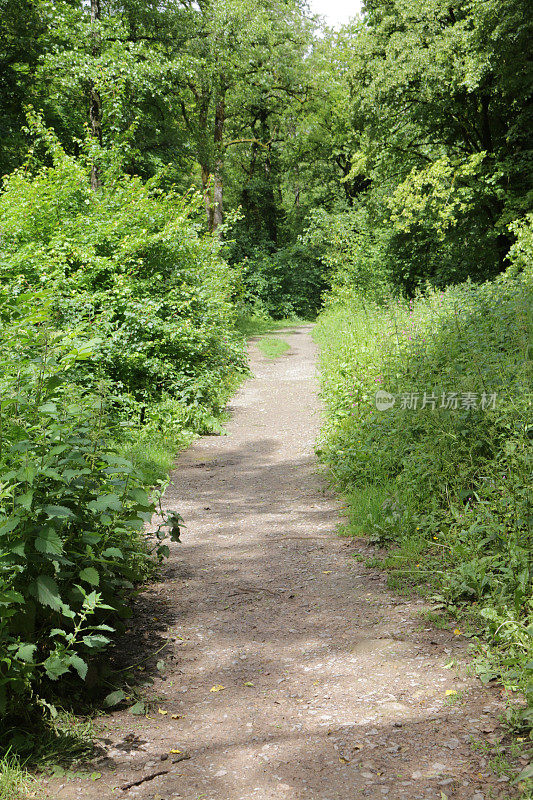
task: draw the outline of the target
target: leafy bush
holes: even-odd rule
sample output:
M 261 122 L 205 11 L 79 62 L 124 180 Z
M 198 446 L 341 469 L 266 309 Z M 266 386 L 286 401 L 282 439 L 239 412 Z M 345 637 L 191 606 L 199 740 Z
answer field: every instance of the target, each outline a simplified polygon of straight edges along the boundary
M 310 212 L 305 230 L 299 241 L 313 254 L 315 259 L 322 265 L 322 270 L 329 283 L 334 295 L 338 297 L 340 292 L 344 292 L 346 296 L 364 296 L 380 300 L 388 295 L 391 277 L 385 233 L 370 222 L 368 211 L 362 206 L 356 206 L 347 211 L 329 213 L 323 208 L 316 208 Z
M 141 535 L 145 522 L 151 519 L 155 507 L 144 488 L 143 477 L 113 449 L 105 386 L 98 396 L 76 385 L 71 378 L 79 362 L 91 356 L 91 343 L 80 335 L 64 334 L 49 328 L 46 299 L 24 294 L 3 304 L 4 317 L 9 309 L 10 322 L 4 325 L 0 334 L 2 361 L 0 437 L 1 499 L 0 532 L 0 712 L 16 712 L 46 679 L 53 681 L 73 668 L 83 680 L 87 674 L 89 656 L 107 646 L 114 628 L 106 623 L 105 616 L 128 614 L 124 599 L 134 584 L 148 573 L 149 550 Z M 161 543 L 157 547 L 159 557 L 164 557 L 169 549 Z
M 317 259 L 314 251 L 302 240 L 277 249 L 272 242 L 253 243 L 243 236 L 239 240 L 228 245 L 228 258 L 234 266 L 236 277 L 236 292 L 234 298 L 237 306 L 242 313 L 279 319 L 297 316 L 306 319 L 315 317 L 321 305 L 322 294 L 327 287 L 327 282 L 321 262 Z
M 10 284 L 14 290 L 45 285 L 54 295 L 55 324 L 62 329 L 75 327 L 80 318 L 90 321 L 94 336 L 101 339 L 93 357 L 78 369 L 77 380 L 90 388 L 101 376 L 112 379 L 117 393 L 138 401 L 155 400 L 169 394 L 189 404 L 245 369 L 241 337 L 233 332 L 232 286 L 230 269 L 219 256 L 220 245 L 213 238 L 200 235 L 194 218 L 199 200 L 195 197 L 180 197 L 171 192 L 162 193 L 155 179 L 143 185 L 139 179 L 119 175 L 99 192 L 92 192 L 85 165 L 66 155 L 53 136 L 34 120 L 36 135 L 45 139 L 54 163 L 32 175 L 30 170 L 20 170 L 7 177 L 0 200 L 0 231 L 4 244 L 0 257 L 0 274 L 3 284 Z
M 330 305 L 320 319 L 317 333 L 322 349 L 323 391 L 329 412 L 320 452 L 330 467 L 335 482 L 352 497 L 354 518 L 365 508 L 366 520 L 354 520 L 354 527 L 381 543 L 392 543 L 399 547 L 398 574 L 412 575 L 418 571 L 408 560 L 409 552 L 426 553 L 421 575 L 436 577 L 439 594 L 455 608 L 475 608 L 489 641 L 504 648 L 499 665 L 483 672 L 485 679 L 496 671 L 513 687 L 531 693 L 533 638 L 531 475 L 533 466 L 532 429 L 533 378 L 532 373 L 533 308 L 531 283 L 507 276 L 480 286 L 466 284 L 443 291 L 429 290 L 412 301 L 394 300 L 382 306 L 363 301 Z M 396 402 L 390 410 L 376 411 L 375 396 L 380 389 L 390 393 Z M 511 653 L 521 666 L 511 665 Z
M 33 118 L 34 134 L 45 143 L 52 164 L 35 168 L 30 164 L 6 178 L 0 200 L 0 278 L 0 712 L 17 716 L 33 706 L 62 676 L 62 683 L 87 678 L 91 656 L 105 648 L 128 611 L 127 600 L 134 585 L 152 573 L 154 562 L 170 553 L 165 538 L 179 538 L 179 518 L 174 516 L 148 540 L 143 529 L 155 511 L 150 486 L 164 477 L 176 448 L 196 433 L 220 429 L 218 419 L 230 392 L 246 369 L 242 336 L 234 330 L 231 271 L 219 255 L 220 245 L 214 238 L 201 235 L 195 222 L 196 199 L 158 190 L 157 181 L 144 185 L 137 179 L 109 174 L 101 191 L 91 191 L 86 165 L 66 155 L 54 137 Z

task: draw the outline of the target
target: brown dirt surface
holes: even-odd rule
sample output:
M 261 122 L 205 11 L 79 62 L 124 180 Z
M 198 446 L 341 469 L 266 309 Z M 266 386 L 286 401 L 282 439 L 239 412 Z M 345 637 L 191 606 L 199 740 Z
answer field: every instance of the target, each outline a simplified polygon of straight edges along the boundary
M 174 544 L 162 581 L 147 588 L 137 601 L 125 654 L 152 680 L 143 691 L 150 706 L 145 717 L 118 710 L 96 720 L 102 754 L 89 767 L 102 775 L 93 779 L 49 779 L 46 794 L 54 800 L 126 798 L 145 800 L 376 800 L 486 800 L 511 796 L 507 779 L 491 772 L 486 751 L 471 746 L 471 737 L 490 746 L 502 736 L 498 724 L 502 696 L 467 674 L 467 639 L 451 631 L 432 628 L 421 615 L 429 605 L 418 597 L 399 596 L 386 588 L 386 577 L 352 558 L 363 545 L 335 535 L 343 513 L 317 465 L 313 448 L 322 419 L 316 374 L 316 350 L 308 325 L 278 333 L 292 348 L 279 359 L 267 359 L 250 343 L 252 373 L 231 404 L 226 436 L 204 436 L 181 456 L 165 498 L 166 509 L 179 511 L 187 522 L 182 544 Z M 161 672 L 154 665 L 160 658 L 166 663 Z

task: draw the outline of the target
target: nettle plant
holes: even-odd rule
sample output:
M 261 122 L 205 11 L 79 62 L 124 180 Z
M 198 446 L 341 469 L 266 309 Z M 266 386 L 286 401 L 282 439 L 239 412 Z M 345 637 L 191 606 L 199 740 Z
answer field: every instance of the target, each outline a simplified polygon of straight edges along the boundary
M 150 545 L 143 533 L 146 523 L 151 520 L 155 506 L 131 462 L 118 456 L 111 446 L 106 385 L 100 384 L 98 393 L 89 393 L 71 381 L 72 368 L 81 360 L 89 358 L 98 346 L 98 340 L 88 340 L 85 331 L 57 332 L 50 326 L 46 296 L 22 295 L 0 303 L 1 330 L 0 435 L 0 712 L 16 713 L 30 693 L 37 693 L 42 684 L 71 672 L 85 680 L 90 657 L 108 646 L 117 619 L 129 615 L 125 600 L 135 583 L 150 572 L 152 550 L 160 560 L 170 553 L 165 538 L 179 540 L 179 518 L 170 520 L 168 534 L 163 521 Z

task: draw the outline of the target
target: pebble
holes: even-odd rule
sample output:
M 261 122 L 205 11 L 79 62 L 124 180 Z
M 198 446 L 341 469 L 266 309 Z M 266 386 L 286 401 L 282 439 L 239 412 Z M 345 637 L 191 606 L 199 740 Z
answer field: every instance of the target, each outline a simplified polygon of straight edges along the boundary
M 449 749 L 455 749 L 460 745 L 460 741 L 456 738 L 452 738 L 452 739 L 447 740 L 442 743 L 445 748 Z

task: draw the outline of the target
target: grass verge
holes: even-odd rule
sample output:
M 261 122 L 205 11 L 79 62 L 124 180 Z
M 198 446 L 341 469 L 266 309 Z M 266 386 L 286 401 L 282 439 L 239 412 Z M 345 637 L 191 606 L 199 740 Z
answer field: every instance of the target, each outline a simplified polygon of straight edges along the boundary
M 0 800 L 29 800 L 39 797 L 36 781 L 21 765 L 17 757 L 9 754 L 0 759 Z
M 427 293 L 411 301 L 394 300 L 382 306 L 355 299 L 329 306 L 319 319 L 314 333 L 321 347 L 322 390 L 328 413 L 318 450 L 340 492 L 347 498 L 348 520 L 341 533 L 364 537 L 383 548 L 369 565 L 387 570 L 389 585 L 398 590 L 421 591 L 458 617 L 467 620 L 475 643 L 474 669 L 483 683 L 499 679 L 510 692 L 509 722 L 522 738 L 530 736 L 533 724 L 533 636 L 532 555 L 533 381 L 533 289 L 526 281 L 506 278 L 481 286 L 466 285 Z M 384 393 L 386 407 L 376 407 L 376 392 Z

